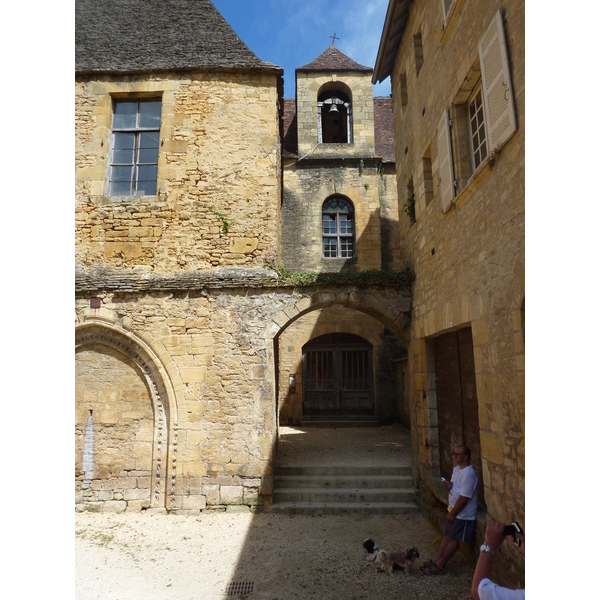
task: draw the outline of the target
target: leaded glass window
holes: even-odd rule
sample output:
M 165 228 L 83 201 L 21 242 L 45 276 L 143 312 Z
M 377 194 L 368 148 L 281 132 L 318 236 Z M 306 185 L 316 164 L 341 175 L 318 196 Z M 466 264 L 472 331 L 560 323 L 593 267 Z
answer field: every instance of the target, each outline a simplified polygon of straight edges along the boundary
M 161 100 L 115 100 L 114 107 L 112 138 L 112 148 L 109 185 L 111 196 L 155 195 L 157 191 L 157 175 L 161 113 Z
M 347 199 L 334 197 L 325 201 L 322 210 L 323 248 L 323 258 L 350 258 L 354 257 L 354 212 L 352 204 Z

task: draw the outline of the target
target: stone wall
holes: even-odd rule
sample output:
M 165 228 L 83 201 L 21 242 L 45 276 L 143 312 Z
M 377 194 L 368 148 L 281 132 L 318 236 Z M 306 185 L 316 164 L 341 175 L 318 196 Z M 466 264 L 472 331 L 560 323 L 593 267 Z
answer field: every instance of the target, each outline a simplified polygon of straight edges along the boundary
M 140 510 L 149 504 L 150 510 L 195 511 L 241 505 L 255 507 L 271 502 L 274 457 L 277 429 L 276 395 L 278 366 L 275 352 L 280 334 L 311 311 L 358 311 L 369 322 L 376 320 L 406 345 L 411 299 L 409 289 L 396 287 L 364 288 L 345 286 L 326 288 L 228 287 L 217 276 L 214 282 L 188 283 L 185 289 L 161 291 L 125 292 L 107 288 L 126 289 L 127 273 L 112 277 L 110 287 L 104 279 L 96 280 L 90 275 L 77 279 L 76 323 L 77 509 L 116 510 Z M 81 467 L 85 435 L 84 428 L 91 409 L 94 426 L 94 468 L 92 476 Z M 101 298 L 102 308 L 90 309 L 90 297 Z M 150 488 L 145 486 L 149 463 L 152 467 Z
M 407 266 L 406 254 L 398 230 L 398 210 L 396 182 L 393 172 L 382 172 L 379 161 L 345 161 L 331 159 L 327 161 L 308 160 L 284 167 L 284 191 L 281 211 L 282 223 L 281 255 L 283 268 L 293 271 L 309 270 L 323 272 L 335 272 L 344 270 L 393 269 L 400 270 Z M 355 257 L 351 259 L 335 258 L 323 258 L 322 206 L 325 200 L 332 195 L 343 195 L 352 202 L 355 213 Z
M 79 77 L 76 81 L 76 258 L 78 265 L 102 264 L 126 268 L 142 266 L 149 272 L 177 272 L 221 266 L 258 266 L 277 264 L 278 258 L 280 175 L 277 78 L 275 74 L 197 72 L 181 75 L 124 76 L 95 79 Z M 157 196 L 107 197 L 107 182 L 111 140 L 112 102 L 114 98 L 162 97 Z
M 104 503 L 108 509 L 112 508 L 124 510 L 127 506 L 141 508 L 150 507 L 154 418 L 150 394 L 133 361 L 105 346 L 91 345 L 76 354 L 76 404 L 75 425 L 76 449 L 75 462 L 76 484 L 76 500 L 79 504 L 85 500 L 89 504 Z M 84 469 L 84 452 L 86 443 L 92 446 L 93 470 Z M 88 428 L 91 420 L 93 431 Z
M 416 222 L 407 237 L 415 275 L 410 361 L 414 407 L 412 430 L 418 487 L 426 498 L 429 477 L 440 475 L 437 431 L 436 376 L 433 361 L 432 338 L 442 333 L 471 326 L 473 337 L 485 502 L 489 520 L 525 522 L 524 365 L 524 161 L 525 157 L 524 54 L 524 2 L 517 0 L 494 0 L 489 2 L 457 1 L 449 26 L 444 29 L 441 3 L 418 0 L 413 5 L 392 75 L 398 190 L 415 190 Z M 468 79 L 477 75 L 478 53 L 477 44 L 500 7 L 502 11 L 516 111 L 518 130 L 495 157 L 494 165 L 485 164 L 475 175 L 458 180 L 458 197 L 445 215 L 442 210 L 439 186 L 439 166 L 436 129 L 444 108 L 464 102 L 461 89 L 476 82 Z M 506 582 L 524 583 L 523 560 L 509 547 L 496 561 Z M 414 37 L 418 33 L 422 34 L 423 64 L 417 76 Z M 405 80 L 408 92 L 403 103 L 402 85 Z

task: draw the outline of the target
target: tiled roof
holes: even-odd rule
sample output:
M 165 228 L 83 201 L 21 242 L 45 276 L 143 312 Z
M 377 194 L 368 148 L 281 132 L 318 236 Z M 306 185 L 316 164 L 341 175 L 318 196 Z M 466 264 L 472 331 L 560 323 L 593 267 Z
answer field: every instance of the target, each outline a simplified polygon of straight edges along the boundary
M 372 73 L 372 68 L 358 64 L 343 53 L 336 47 L 331 45 L 321 54 L 311 62 L 303 66 L 296 69 L 296 71 L 359 71 Z
M 284 158 L 289 157 L 295 157 L 297 154 L 297 130 L 296 107 L 294 99 L 283 99 L 284 106 L 283 117 L 282 154 Z
M 203 68 L 259 68 L 280 69 L 275 65 L 261 61 L 242 41 L 209 0 L 76 0 L 75 7 L 76 26 L 75 33 L 75 64 L 77 73 L 108 72 L 145 72 L 156 70 Z
M 395 163 L 395 149 L 393 131 L 392 98 L 386 97 L 373 97 L 374 108 L 375 155 L 385 163 Z M 284 157 L 292 157 L 297 155 L 297 132 L 296 105 L 294 99 L 284 99 L 284 120 L 282 142 L 282 153 Z
M 374 117 L 375 139 L 375 152 L 378 157 L 381 157 L 383 162 L 395 163 L 395 157 L 394 129 L 393 124 L 392 99 L 388 95 L 381 97 L 374 97 Z

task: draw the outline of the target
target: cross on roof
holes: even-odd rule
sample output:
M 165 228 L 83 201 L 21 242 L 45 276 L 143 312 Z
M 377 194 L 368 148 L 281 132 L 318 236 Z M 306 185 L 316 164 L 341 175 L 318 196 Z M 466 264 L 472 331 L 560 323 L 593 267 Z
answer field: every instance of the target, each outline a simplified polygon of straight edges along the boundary
M 333 45 L 335 45 L 335 40 L 338 39 L 338 40 L 341 38 L 337 37 L 336 39 L 336 34 L 335 31 L 333 36 L 328 36 L 333 39 L 332 44 Z

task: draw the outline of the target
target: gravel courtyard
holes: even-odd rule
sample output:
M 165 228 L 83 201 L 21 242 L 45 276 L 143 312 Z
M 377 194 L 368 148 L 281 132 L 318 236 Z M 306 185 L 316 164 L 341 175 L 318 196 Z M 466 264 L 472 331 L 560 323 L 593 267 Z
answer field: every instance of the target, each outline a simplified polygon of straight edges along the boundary
M 385 515 L 294 516 L 275 514 L 209 512 L 191 516 L 145 513 L 103 514 L 82 512 L 75 515 L 75 587 L 77 600 L 216 600 L 227 598 L 246 598 L 252 600 L 318 599 L 323 600 L 381 600 L 392 599 L 469 600 L 474 567 L 460 551 L 452 559 L 445 574 L 427 577 L 418 572 L 410 576 L 399 570 L 391 576 L 377 572 L 375 566 L 366 560 L 362 541 L 371 536 L 382 549 L 403 550 L 414 544 L 420 551 L 419 565 L 433 554 L 440 538 L 440 533 L 419 514 Z M 281 427 L 277 463 L 289 465 L 333 464 L 410 464 L 410 432 L 398 427 L 382 427 L 368 431 L 356 429 L 305 430 Z
M 81 513 L 75 515 L 76 595 L 77 600 L 214 600 L 241 596 L 226 594 L 228 584 L 253 581 L 253 591 L 243 596 L 249 600 L 327 599 L 338 600 L 363 599 L 378 600 L 393 599 L 468 600 L 474 567 L 459 553 L 450 561 L 447 574 L 429 577 L 418 572 L 411 577 L 398 570 L 392 577 L 376 572 L 375 566 L 366 561 L 361 541 L 370 536 L 384 549 L 403 549 L 410 545 L 417 545 L 423 559 L 429 558 L 439 539 L 439 533 L 419 515 L 375 516 L 293 516 L 270 514 L 206 513 L 198 517 L 157 514 L 103 514 Z

